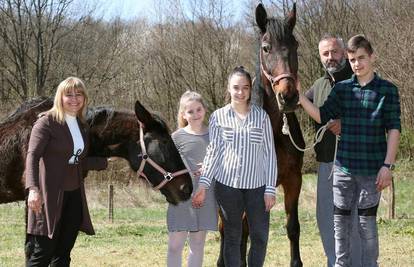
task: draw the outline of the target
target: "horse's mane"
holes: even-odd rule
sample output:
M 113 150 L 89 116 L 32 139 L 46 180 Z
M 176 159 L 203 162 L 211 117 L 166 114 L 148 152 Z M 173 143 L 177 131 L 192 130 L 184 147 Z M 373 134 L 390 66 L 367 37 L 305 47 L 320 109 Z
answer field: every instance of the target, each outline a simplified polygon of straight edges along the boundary
M 31 110 L 39 109 L 41 112 L 50 109 L 53 105 L 53 101 L 51 98 L 47 97 L 37 97 L 24 102 L 12 113 L 3 120 L 0 124 L 1 125 L 2 125 L 19 120 L 23 117 L 27 116 L 27 112 Z
M 20 107 L 18 107 L 14 113 L 10 115 L 12 116 L 15 114 L 19 114 L 24 112 L 34 107 L 36 107 L 46 102 L 49 103 L 53 103 L 53 100 L 49 97 L 42 96 L 40 97 L 34 98 L 26 101 L 22 103 Z
M 117 110 L 112 107 L 104 106 L 100 106 L 96 107 L 92 107 L 88 108 L 86 119 L 90 127 L 97 125 L 99 125 L 98 129 L 98 134 L 102 134 L 107 131 L 109 126 L 111 128 L 110 131 L 116 131 L 119 129 L 129 129 L 137 134 L 138 134 L 138 126 L 137 119 L 134 112 L 127 110 Z M 153 129 L 157 131 L 161 131 L 165 132 L 169 134 L 170 132 L 168 125 L 165 122 L 160 114 L 156 113 L 151 113 L 153 120 L 150 125 L 144 126 L 147 128 Z M 123 124 L 123 127 L 117 127 L 117 124 Z M 124 127 L 127 123 L 130 127 Z
M 289 44 L 293 44 L 297 42 L 294 36 L 290 30 L 288 28 L 284 20 L 285 19 L 273 17 L 268 19 L 267 28 L 267 33 L 268 31 L 273 39 L 274 37 L 277 41 Z
M 94 133 L 102 138 L 108 138 L 113 141 L 112 139 L 115 135 L 122 136 L 134 136 L 138 139 L 139 134 L 137 121 L 134 112 L 127 110 L 118 110 L 113 107 L 105 106 L 98 106 L 96 107 L 89 107 L 87 111 L 86 117 L 87 123 L 90 129 L 94 129 Z
M 107 127 L 114 116 L 115 112 L 114 108 L 105 106 L 100 106 L 96 107 L 89 107 L 87 111 L 86 116 L 87 123 L 91 126 L 102 122 L 102 120 L 106 120 L 105 121 L 103 129 Z

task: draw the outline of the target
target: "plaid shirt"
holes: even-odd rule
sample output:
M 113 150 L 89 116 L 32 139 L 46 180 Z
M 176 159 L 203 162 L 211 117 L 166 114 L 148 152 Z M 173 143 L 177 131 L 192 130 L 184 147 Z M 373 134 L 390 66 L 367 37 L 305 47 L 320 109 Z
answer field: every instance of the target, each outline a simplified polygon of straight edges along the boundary
M 335 164 L 344 172 L 348 174 L 359 175 L 376 175 L 383 164 L 387 150 L 387 145 L 386 132 L 391 129 L 396 129 L 401 131 L 400 112 L 400 101 L 397 87 L 390 82 L 382 79 L 375 74 L 374 79 L 365 86 L 361 87 L 355 75 L 350 79 L 336 84 L 333 89 L 327 100 L 320 109 L 321 123 L 324 124 L 331 119 L 341 118 L 341 137 L 338 145 L 338 149 Z

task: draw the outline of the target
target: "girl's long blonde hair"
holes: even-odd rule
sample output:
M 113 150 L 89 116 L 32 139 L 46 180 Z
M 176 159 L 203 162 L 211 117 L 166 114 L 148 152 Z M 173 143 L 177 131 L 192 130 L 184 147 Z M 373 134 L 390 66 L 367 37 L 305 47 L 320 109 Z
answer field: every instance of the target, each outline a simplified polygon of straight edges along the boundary
M 64 80 L 58 85 L 54 99 L 54 105 L 47 113 L 52 115 L 52 116 L 58 123 L 64 124 L 65 120 L 65 115 L 62 98 L 64 94 L 67 94 L 73 92 L 80 93 L 84 96 L 84 100 L 82 108 L 77 116 L 84 124 L 86 121 L 86 114 L 88 103 L 88 97 L 86 91 L 85 86 L 82 80 L 76 77 L 69 77 Z
M 190 101 L 196 101 L 200 103 L 201 103 L 205 110 L 207 110 L 207 107 L 201 95 L 202 94 L 200 94 L 194 91 L 188 90 L 187 91 L 183 93 L 180 99 L 179 103 L 179 107 L 177 117 L 177 124 L 178 128 L 183 128 L 188 125 L 188 123 L 183 117 L 187 103 Z

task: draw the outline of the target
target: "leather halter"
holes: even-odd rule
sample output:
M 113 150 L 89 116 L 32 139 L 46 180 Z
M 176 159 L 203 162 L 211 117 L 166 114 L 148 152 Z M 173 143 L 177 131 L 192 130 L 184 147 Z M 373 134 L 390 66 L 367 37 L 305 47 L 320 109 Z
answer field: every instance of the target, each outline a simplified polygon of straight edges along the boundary
M 185 169 L 171 173 L 171 172 L 166 171 L 159 165 L 148 156 L 145 145 L 144 140 L 143 127 L 141 123 L 139 123 L 140 129 L 140 138 L 139 142 L 141 147 L 142 153 L 138 155 L 138 156 L 142 158 L 140 166 L 137 172 L 138 176 L 145 178 L 149 184 L 151 184 L 155 190 L 159 190 L 166 184 L 170 181 L 177 176 L 187 173 L 188 173 L 188 169 Z M 149 164 L 160 173 L 164 176 L 164 180 L 160 182 L 157 186 L 154 186 L 143 172 L 146 162 Z

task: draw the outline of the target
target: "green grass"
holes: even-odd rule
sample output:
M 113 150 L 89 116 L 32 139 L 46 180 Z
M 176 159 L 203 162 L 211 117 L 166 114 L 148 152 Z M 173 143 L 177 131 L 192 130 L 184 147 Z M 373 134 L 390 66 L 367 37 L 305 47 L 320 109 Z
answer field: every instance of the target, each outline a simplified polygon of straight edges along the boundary
M 165 223 L 166 205 L 163 199 L 159 194 L 135 185 L 126 186 L 116 185 L 114 223 L 108 222 L 105 206 L 106 186 L 98 186 L 99 183 L 89 182 L 88 187 L 88 195 L 90 202 L 92 217 L 97 234 L 93 236 L 80 235 L 72 252 L 72 266 L 142 266 L 146 267 L 159 266 L 166 266 L 167 232 Z M 387 220 L 386 193 L 382 200 L 378 218 L 380 237 L 380 266 L 414 266 L 414 212 L 412 203 L 414 186 L 411 170 L 404 173 L 398 173 L 396 181 L 396 214 L 398 219 L 392 220 Z M 301 242 L 300 246 L 302 259 L 305 266 L 325 266 L 325 260 L 315 220 L 315 175 L 306 175 L 304 178 L 300 203 Z M 24 208 L 22 203 L 0 204 L 0 267 L 24 266 L 23 244 L 24 240 Z M 277 206 L 271 212 L 270 238 L 265 266 L 288 266 L 290 258 L 288 242 L 284 225 L 285 219 L 281 194 L 279 194 Z M 214 232 L 209 234 L 206 241 L 204 266 L 215 266 L 219 248 L 219 234 Z M 140 204 L 136 207 L 131 207 L 131 201 Z M 185 249 L 185 256 L 189 252 Z

